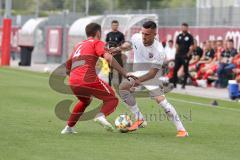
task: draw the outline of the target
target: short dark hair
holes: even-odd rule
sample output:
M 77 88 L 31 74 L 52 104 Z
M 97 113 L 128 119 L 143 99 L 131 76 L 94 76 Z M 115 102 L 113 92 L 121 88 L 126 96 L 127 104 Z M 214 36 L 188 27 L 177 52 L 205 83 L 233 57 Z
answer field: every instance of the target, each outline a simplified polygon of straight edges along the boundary
M 234 43 L 234 40 L 232 39 L 228 39 L 228 42 Z
M 101 33 L 101 26 L 99 24 L 95 23 L 90 23 L 86 26 L 85 30 L 87 37 L 92 37 L 90 36 L 95 37 L 97 32 L 100 31 Z
M 168 40 L 168 42 L 173 43 L 173 40 Z
M 151 21 L 147 21 L 145 23 L 144 21 L 143 28 L 148 29 L 156 29 L 157 27 L 157 26 L 155 22 L 150 20 Z
M 182 26 L 188 27 L 189 26 L 185 21 L 184 23 L 183 21 Z
M 119 24 L 120 23 L 116 20 L 114 20 L 113 19 L 112 24 L 115 23 Z

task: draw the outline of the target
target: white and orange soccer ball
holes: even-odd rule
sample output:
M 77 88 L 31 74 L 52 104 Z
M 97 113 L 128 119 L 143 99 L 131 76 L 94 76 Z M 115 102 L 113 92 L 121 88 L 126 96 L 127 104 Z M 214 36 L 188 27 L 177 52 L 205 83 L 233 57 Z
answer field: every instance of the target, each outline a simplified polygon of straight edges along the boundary
M 125 132 L 129 131 L 126 129 L 132 125 L 132 123 L 131 118 L 127 115 L 125 114 L 121 114 L 123 115 L 119 115 L 115 120 L 115 125 L 117 129 L 121 132 Z

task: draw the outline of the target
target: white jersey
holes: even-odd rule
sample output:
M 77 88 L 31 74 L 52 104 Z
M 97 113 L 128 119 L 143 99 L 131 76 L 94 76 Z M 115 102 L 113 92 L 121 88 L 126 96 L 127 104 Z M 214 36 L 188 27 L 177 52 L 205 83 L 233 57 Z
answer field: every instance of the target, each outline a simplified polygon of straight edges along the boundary
M 155 40 L 154 39 L 154 43 L 150 46 L 144 46 L 141 33 L 137 33 L 132 36 L 131 41 L 133 45 L 134 57 L 134 63 L 144 63 L 153 64 L 151 65 L 155 68 L 161 69 L 161 65 L 162 67 L 164 60 L 165 62 L 166 55 L 164 51 L 164 49 L 162 45 L 159 41 Z M 149 68 L 148 69 L 149 71 Z
M 133 70 L 136 74 L 136 71 L 138 71 L 136 76 L 140 76 L 148 72 L 150 68 L 154 68 L 161 69 L 164 62 L 166 58 L 166 53 L 165 55 L 164 49 L 162 45 L 158 40 L 154 40 L 154 43 L 150 46 L 144 46 L 141 33 L 137 33 L 132 36 L 131 41 L 133 45 L 134 59 L 133 63 L 134 62 Z
M 159 71 L 155 77 L 155 78 L 152 79 L 142 83 L 142 84 L 146 89 L 150 90 L 154 90 L 159 88 L 158 79 L 161 78 L 161 72 L 162 66 L 164 62 L 166 59 L 166 55 L 164 51 L 165 51 L 162 45 L 158 40 L 154 40 L 154 43 L 150 46 L 144 46 L 141 33 L 137 33 L 132 36 L 131 41 L 133 45 L 134 56 L 133 75 L 138 77 L 143 75 L 147 73 L 150 69 L 151 68 L 155 68 L 159 69 Z M 157 83 L 156 81 L 157 79 Z

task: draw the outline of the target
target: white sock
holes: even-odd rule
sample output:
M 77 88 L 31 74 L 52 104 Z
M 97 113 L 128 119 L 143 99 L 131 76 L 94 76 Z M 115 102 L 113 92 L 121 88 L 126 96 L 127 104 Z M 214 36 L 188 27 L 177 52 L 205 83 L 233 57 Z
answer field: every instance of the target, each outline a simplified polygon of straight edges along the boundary
M 176 127 L 177 131 L 185 131 L 185 129 L 175 109 L 165 98 L 164 100 L 159 103 L 160 105 L 164 110 L 167 115 L 172 121 Z
M 140 111 L 138 107 L 137 103 L 133 106 L 131 106 L 127 105 L 129 109 L 134 115 L 136 120 L 140 120 L 144 119 L 144 117 Z
M 111 125 L 110 122 L 108 122 L 104 114 L 100 112 L 101 113 L 98 113 L 95 117 L 95 119 L 98 119 L 102 124 L 107 125 Z

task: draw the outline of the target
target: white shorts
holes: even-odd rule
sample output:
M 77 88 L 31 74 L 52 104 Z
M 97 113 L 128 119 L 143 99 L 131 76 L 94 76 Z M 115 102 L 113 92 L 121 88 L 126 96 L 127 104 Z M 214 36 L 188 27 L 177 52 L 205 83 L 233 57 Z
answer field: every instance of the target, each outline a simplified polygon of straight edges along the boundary
M 164 95 L 164 89 L 160 86 L 162 86 L 162 84 L 158 77 L 155 78 L 150 80 L 149 80 L 145 82 L 143 82 L 141 86 L 142 86 L 148 90 L 151 97 L 160 96 Z M 139 77 L 149 72 L 147 71 L 135 71 L 137 72 L 132 72 L 131 74 L 137 77 Z

